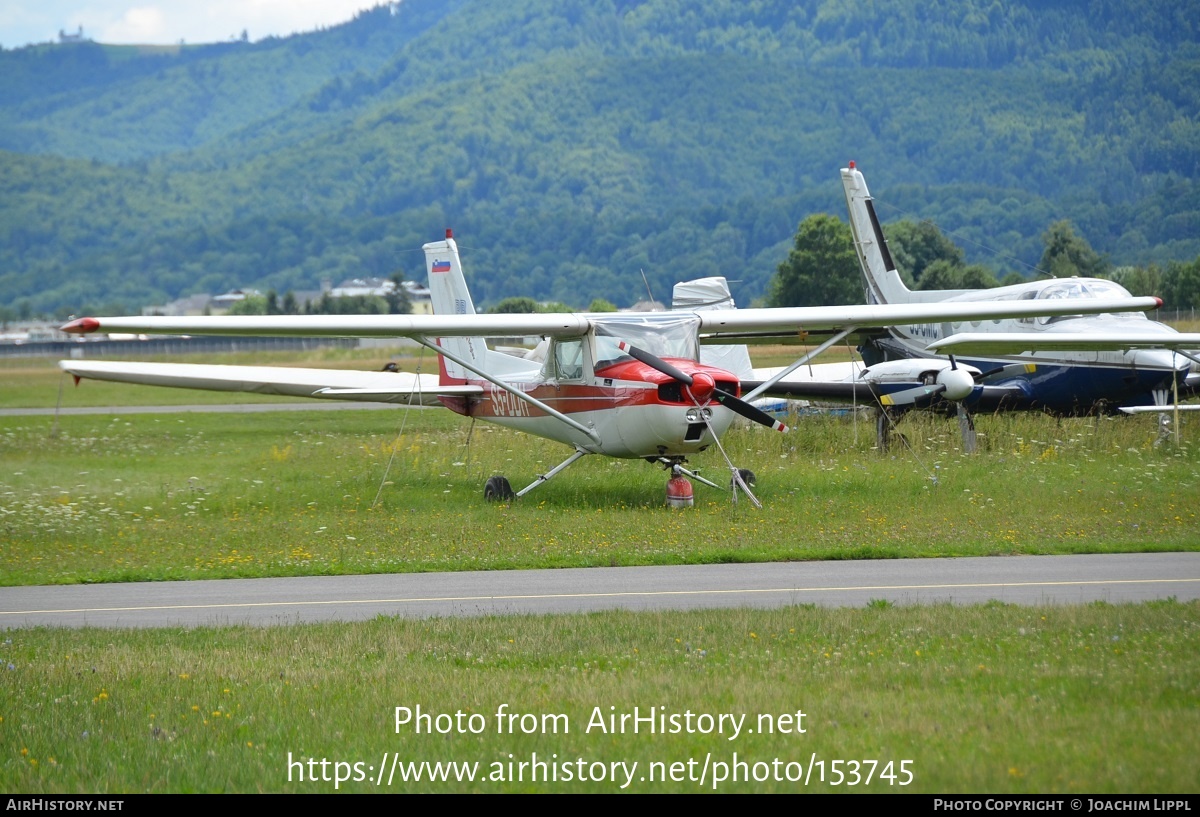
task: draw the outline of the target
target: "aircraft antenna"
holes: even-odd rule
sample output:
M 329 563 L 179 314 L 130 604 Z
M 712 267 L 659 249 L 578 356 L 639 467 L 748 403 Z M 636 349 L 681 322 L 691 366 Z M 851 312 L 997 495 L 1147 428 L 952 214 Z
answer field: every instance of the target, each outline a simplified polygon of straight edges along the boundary
M 652 303 L 655 301 L 649 284 L 648 279 L 643 269 L 639 269 L 645 285 L 649 301 Z

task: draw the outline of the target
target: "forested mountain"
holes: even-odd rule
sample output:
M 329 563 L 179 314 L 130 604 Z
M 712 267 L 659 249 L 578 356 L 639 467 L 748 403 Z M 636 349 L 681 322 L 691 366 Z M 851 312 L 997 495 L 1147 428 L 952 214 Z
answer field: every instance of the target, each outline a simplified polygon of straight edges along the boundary
M 343 26 L 286 39 L 142 50 L 79 43 L 0 51 L 0 310 L 71 312 L 131 308 L 183 294 L 242 286 L 311 289 L 323 278 L 394 274 L 424 279 L 420 245 L 454 226 L 478 301 L 525 295 L 583 306 L 598 296 L 623 305 L 641 297 L 643 269 L 661 299 L 676 279 L 726 274 L 742 304 L 763 295 L 802 218 L 815 212 L 845 213 L 836 169 L 855 158 L 866 174 L 884 218 L 930 218 L 952 234 L 972 261 L 1026 274 L 1042 255 L 1042 233 L 1064 218 L 1112 263 L 1142 265 L 1200 255 L 1200 22 L 1177 2 L 936 3 L 703 0 L 455 0 L 406 0 L 362 14 Z

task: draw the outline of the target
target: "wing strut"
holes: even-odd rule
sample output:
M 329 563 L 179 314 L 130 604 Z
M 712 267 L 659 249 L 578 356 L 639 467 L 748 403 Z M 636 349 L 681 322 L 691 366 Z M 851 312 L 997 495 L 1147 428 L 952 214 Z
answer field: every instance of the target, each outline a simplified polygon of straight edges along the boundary
M 520 390 L 494 377 L 463 358 L 439 346 L 435 342 L 424 336 L 415 335 L 411 337 L 436 353 L 444 356 L 496 386 L 584 434 L 588 439 L 597 444 L 602 443 L 599 434 L 595 431 Z
M 837 333 L 803 356 L 795 362 L 754 389 L 750 393 L 743 395 L 742 399 L 748 402 L 753 400 L 812 359 L 856 330 L 857 326 L 852 326 Z

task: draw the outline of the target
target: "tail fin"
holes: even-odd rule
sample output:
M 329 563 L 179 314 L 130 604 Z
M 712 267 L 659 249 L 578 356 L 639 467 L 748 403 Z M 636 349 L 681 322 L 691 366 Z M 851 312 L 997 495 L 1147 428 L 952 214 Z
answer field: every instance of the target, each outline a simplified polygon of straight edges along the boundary
M 430 295 L 434 313 L 444 315 L 472 315 L 476 313 L 464 276 L 457 246 L 448 228 L 446 240 L 428 243 L 423 246 L 426 257 Z M 482 365 L 487 355 L 487 346 L 481 338 L 462 337 L 438 338 L 439 346 L 476 365 Z M 448 380 L 464 380 L 469 373 L 457 364 L 442 356 L 443 384 Z
M 868 303 L 907 303 L 918 299 L 905 285 L 896 270 L 863 176 L 851 161 L 848 167 L 841 170 L 853 237 L 864 278 Z

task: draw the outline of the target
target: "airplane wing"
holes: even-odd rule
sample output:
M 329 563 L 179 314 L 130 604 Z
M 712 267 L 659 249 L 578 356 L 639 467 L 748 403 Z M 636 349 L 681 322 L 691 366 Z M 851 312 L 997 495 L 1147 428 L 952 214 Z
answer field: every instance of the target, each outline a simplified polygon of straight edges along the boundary
M 928 407 L 945 401 L 944 386 L 938 374 L 956 367 L 976 381 L 969 391 L 964 383 L 955 402 L 961 402 L 975 409 L 992 409 L 1000 406 L 1019 407 L 1030 402 L 1032 396 L 1019 384 L 994 385 L 986 383 L 987 374 L 974 367 L 936 359 L 909 358 L 865 366 L 859 363 L 818 364 L 802 367 L 762 392 L 767 396 L 786 399 L 798 399 L 867 405 Z M 778 369 L 754 369 L 751 379 L 742 379 L 743 391 L 753 391 L 775 374 Z
M 1162 349 L 1178 351 L 1200 350 L 1200 333 L 1133 333 L 1124 335 L 1110 332 L 1086 333 L 960 333 L 935 341 L 929 345 L 928 350 L 948 354 L 1015 354 L 1027 351 L 1124 351 L 1134 349 Z
M 74 334 L 88 334 L 97 332 L 310 337 L 451 337 L 573 336 L 586 333 L 591 323 L 585 315 L 572 313 L 538 313 L 530 314 L 386 315 L 327 315 L 217 316 L 161 316 L 82 318 L 62 326 L 62 331 Z
M 1124 407 L 1118 408 L 1121 412 L 1131 415 L 1149 413 L 1168 414 L 1176 410 L 1183 411 L 1200 411 L 1200 404 L 1182 404 L 1176 405 L 1169 404 L 1158 406 L 1146 406 Z
M 910 303 L 701 311 L 695 313 L 701 320 L 700 330 L 708 341 L 722 337 L 734 339 L 741 333 L 775 331 L 796 333 L 811 332 L 833 332 L 851 328 L 861 332 L 893 326 L 1040 316 L 1145 311 L 1160 308 L 1161 300 L 1154 297 L 1108 299 L 1063 299 L 1056 303 L 1051 301 L 1002 301 Z
M 439 396 L 461 396 L 479 394 L 483 391 L 479 386 L 439 386 L 437 375 L 427 374 L 255 366 L 62 360 L 59 365 L 63 370 L 79 378 L 182 388 L 413 405 L 440 406 Z
M 62 327 L 64 332 L 75 334 L 102 332 L 173 334 L 366 337 L 402 337 L 575 336 L 587 333 L 594 317 L 584 313 L 539 313 L 533 314 L 414 315 L 222 316 L 171 317 L 161 316 L 81 318 Z M 1038 301 L 975 302 L 894 304 L 695 311 L 702 334 L 737 338 L 739 333 L 778 332 L 788 334 L 835 331 L 853 327 L 861 330 L 900 325 L 1075 314 L 1146 311 L 1162 306 L 1159 298 L 1145 297 L 1113 299 L 1062 299 Z M 678 321 L 679 311 L 645 314 L 646 321 Z

